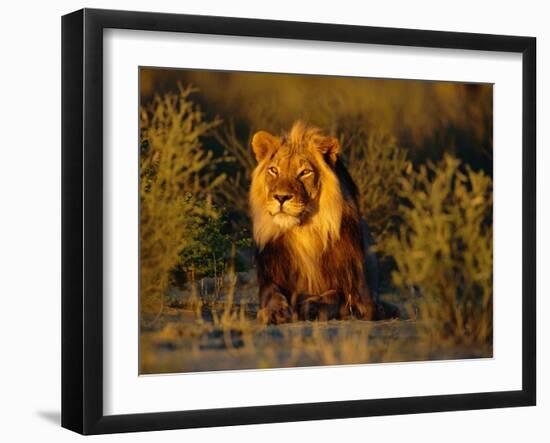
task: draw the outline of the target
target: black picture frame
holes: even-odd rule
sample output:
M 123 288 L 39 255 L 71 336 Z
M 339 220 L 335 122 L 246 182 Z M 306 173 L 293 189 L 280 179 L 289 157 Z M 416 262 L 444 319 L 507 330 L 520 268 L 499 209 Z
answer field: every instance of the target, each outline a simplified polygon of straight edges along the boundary
M 523 406 L 536 405 L 536 38 L 357 26 L 156 13 L 83 9 L 64 16 L 62 20 L 62 426 L 83 434 L 94 434 L 309 420 Z M 103 122 L 103 30 L 108 28 L 293 39 L 506 52 L 522 54 L 523 74 L 522 122 L 523 185 L 522 330 L 522 390 L 477 393 L 266 406 L 119 415 L 103 415 L 103 302 L 102 298 L 103 238 Z

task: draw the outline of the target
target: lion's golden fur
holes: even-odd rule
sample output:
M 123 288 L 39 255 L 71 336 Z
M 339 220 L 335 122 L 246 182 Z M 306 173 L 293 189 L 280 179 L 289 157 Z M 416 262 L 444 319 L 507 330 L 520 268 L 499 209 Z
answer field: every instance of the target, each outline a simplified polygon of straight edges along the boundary
M 277 138 L 261 130 L 254 136 L 252 144 L 258 163 L 253 173 L 249 198 L 253 228 L 253 234 L 257 249 L 257 260 L 261 307 L 267 309 L 278 309 L 282 307 L 290 312 L 296 309 L 296 301 L 308 297 L 321 303 L 336 302 L 340 316 L 346 312 L 355 312 L 362 316 L 372 316 L 372 301 L 365 281 L 364 258 L 365 253 L 360 216 L 354 196 L 355 189 L 351 178 L 338 158 L 339 144 L 335 137 L 325 136 L 320 129 L 296 122 L 288 132 Z M 283 321 L 289 320 L 283 314 Z
M 318 258 L 331 242 L 339 239 L 343 207 L 343 197 L 337 177 L 323 159 L 323 154 L 318 148 L 318 144 L 323 138 L 320 129 L 306 126 L 303 122 L 296 122 L 288 133 L 288 140 L 290 145 L 289 154 L 295 156 L 297 147 L 304 147 L 303 151 L 313 158 L 319 167 L 320 180 L 322 183 L 318 200 L 310 202 L 311 207 L 305 209 L 313 213 L 307 224 L 298 224 L 294 227 L 275 223 L 265 208 L 269 205 L 265 182 L 265 169 L 269 159 L 268 157 L 261 161 L 253 172 L 250 196 L 250 205 L 253 222 L 253 234 L 257 247 L 261 250 L 270 241 L 278 238 L 284 234 L 289 236 L 288 245 L 292 258 L 304 265 L 304 275 L 307 281 L 308 290 L 312 292 L 320 291 L 318 273 L 320 269 L 318 262 Z

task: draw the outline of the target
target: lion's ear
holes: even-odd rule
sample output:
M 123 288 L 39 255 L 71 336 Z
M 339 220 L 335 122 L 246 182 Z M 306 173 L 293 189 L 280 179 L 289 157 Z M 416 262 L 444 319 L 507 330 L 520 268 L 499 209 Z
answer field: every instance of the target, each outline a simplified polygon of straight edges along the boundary
M 332 136 L 327 136 L 322 139 L 319 145 L 319 149 L 322 153 L 322 154 L 326 156 L 331 163 L 334 164 L 340 151 L 340 144 L 337 138 Z
M 277 141 L 275 137 L 269 133 L 265 131 L 260 131 L 255 133 L 252 139 L 252 147 L 256 158 L 258 162 L 262 161 L 277 145 Z

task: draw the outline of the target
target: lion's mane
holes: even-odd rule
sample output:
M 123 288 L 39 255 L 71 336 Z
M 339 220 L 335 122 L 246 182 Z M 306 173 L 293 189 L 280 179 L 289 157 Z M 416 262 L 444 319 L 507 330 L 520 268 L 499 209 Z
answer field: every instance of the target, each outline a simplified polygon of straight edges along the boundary
M 257 249 L 256 258 L 260 295 L 261 314 L 266 322 L 276 322 L 289 321 L 291 317 L 307 318 L 315 315 L 342 318 L 352 314 L 366 319 L 373 316 L 373 300 L 366 282 L 364 229 L 356 202 L 357 189 L 339 157 L 339 142 L 333 137 L 325 136 L 320 129 L 296 122 L 289 131 L 278 138 L 263 132 L 257 134 L 252 141 L 258 164 L 252 175 L 249 199 L 253 228 L 253 234 Z M 278 155 L 285 157 L 280 165 L 291 165 L 294 158 L 304 159 L 314 166 L 317 183 L 316 192 L 311 194 L 302 212 L 302 218 L 285 218 L 277 223 L 267 209 L 271 203 L 266 170 Z M 283 309 L 282 320 L 278 316 L 277 309 Z M 313 305 L 315 314 L 311 314 Z

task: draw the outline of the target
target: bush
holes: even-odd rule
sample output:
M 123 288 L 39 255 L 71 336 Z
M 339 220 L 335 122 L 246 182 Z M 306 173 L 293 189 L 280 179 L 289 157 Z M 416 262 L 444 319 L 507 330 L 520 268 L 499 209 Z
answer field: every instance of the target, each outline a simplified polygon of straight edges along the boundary
M 140 297 L 142 313 L 162 310 L 164 293 L 170 281 L 171 272 L 180 261 L 180 253 L 192 239 L 188 225 L 198 215 L 217 215 L 209 203 L 211 193 L 224 179 L 224 175 L 214 176 L 213 169 L 215 164 L 212 152 L 203 148 L 201 138 L 217 125 L 219 121 L 206 122 L 197 108 L 189 99 L 192 89 L 180 89 L 180 93 L 157 96 L 148 105 L 140 107 Z
M 238 258 L 230 255 L 233 248 L 243 248 L 250 247 L 251 242 L 248 237 L 239 239 L 229 233 L 228 221 L 225 212 L 213 207 L 211 210 L 196 211 L 196 214 L 190 215 L 186 221 L 184 229 L 185 245 L 180 253 L 180 259 L 176 269 L 177 274 L 182 277 L 184 281 L 191 281 L 205 277 L 222 277 L 228 269 L 229 265 L 235 265 L 235 271 L 242 271 Z
M 225 165 L 228 170 L 227 179 L 225 185 L 221 188 L 217 194 L 219 201 L 232 209 L 234 220 L 231 221 L 233 225 L 237 224 L 241 227 L 250 228 L 248 201 L 248 195 L 252 173 L 257 164 L 251 145 L 252 132 L 248 131 L 242 134 L 238 134 L 235 123 L 232 121 L 216 129 L 215 133 L 216 139 L 224 151 L 226 157 L 226 161 Z
M 342 152 L 350 173 L 359 189 L 359 202 L 361 213 L 375 237 L 380 239 L 389 229 L 394 228 L 398 220 L 400 200 L 399 196 L 400 180 L 412 171 L 412 164 L 407 159 L 407 151 L 398 147 L 394 138 L 380 133 L 367 134 L 362 130 L 354 130 L 348 138 L 341 137 L 342 141 Z
M 451 342 L 471 349 L 486 350 L 492 346 L 492 265 L 492 180 L 482 172 L 474 172 L 468 165 L 462 171 L 460 161 L 447 155 L 439 164 L 422 165 L 412 179 L 401 179 L 399 195 L 405 202 L 399 207 L 402 221 L 397 234 L 388 237 L 383 244 L 384 252 L 394 257 L 396 268 L 392 275 L 395 286 L 410 297 L 417 299 L 418 318 L 425 321 L 432 346 L 446 347 Z

